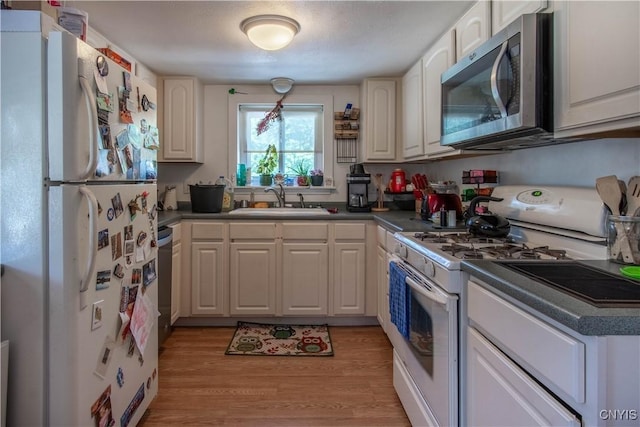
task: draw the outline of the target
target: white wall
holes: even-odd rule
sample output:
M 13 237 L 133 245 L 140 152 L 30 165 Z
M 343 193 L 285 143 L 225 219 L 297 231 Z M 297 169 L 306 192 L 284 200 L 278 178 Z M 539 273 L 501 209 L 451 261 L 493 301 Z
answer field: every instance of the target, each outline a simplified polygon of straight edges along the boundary
M 204 149 L 205 157 L 204 164 L 178 164 L 160 163 L 159 168 L 159 189 L 162 193 L 167 185 L 178 185 L 178 200 L 189 201 L 189 195 L 182 191 L 184 182 L 188 180 L 195 182 L 201 181 L 205 183 L 214 182 L 220 174 L 228 177 L 236 172 L 228 170 L 227 161 L 230 149 L 235 149 L 236 141 L 229 141 L 228 122 L 228 97 L 235 96 L 228 93 L 229 89 L 233 88 L 237 91 L 253 94 L 274 94 L 271 85 L 206 85 L 205 89 L 204 104 Z M 359 86 L 354 85 L 338 86 L 294 86 L 290 94 L 332 94 L 334 103 L 334 109 L 338 111 L 343 110 L 347 103 L 352 103 L 354 107 L 360 107 Z M 341 202 L 346 201 L 346 175 L 349 169 L 349 164 L 339 164 L 334 162 L 333 169 L 336 191 L 329 195 L 305 195 L 305 200 L 310 202 L 323 201 L 332 201 Z M 256 192 L 256 200 L 272 200 L 274 195 Z M 333 138 L 325 142 L 333 144 Z
M 594 187 L 596 177 L 615 174 L 626 182 L 631 176 L 640 175 L 640 138 L 633 139 L 606 139 L 576 142 L 559 145 L 526 149 L 495 155 L 439 162 L 426 166 L 428 171 L 427 175 L 432 179 L 461 181 L 462 171 L 472 169 L 482 169 L 497 170 L 499 174 L 499 184 L 529 184 L 562 185 Z
M 370 201 L 376 200 L 376 189 L 373 183 L 373 176 L 377 173 L 383 173 L 383 182 L 387 183 L 394 168 L 400 167 L 405 170 L 408 178 L 415 173 L 424 173 L 432 181 L 454 180 L 464 189 L 470 186 L 462 186 L 462 170 L 481 169 L 497 170 L 499 174 L 499 184 L 530 184 L 594 186 L 596 177 L 614 174 L 627 182 L 630 176 L 640 175 L 640 138 L 630 139 L 603 139 L 527 149 L 493 155 L 452 160 L 439 161 L 421 164 L 366 164 L 366 171 L 372 174 L 372 183 L 369 193 Z M 171 164 L 163 163 L 159 165 L 159 189 L 162 193 L 167 185 L 178 185 L 178 200 L 189 201 L 189 195 L 182 191 L 184 182 L 188 180 L 207 183 L 215 181 L 219 175 L 228 176 L 236 171 L 229 171 L 227 164 L 229 149 L 234 149 L 236 141 L 228 141 L 228 105 L 229 89 L 233 87 L 238 91 L 254 94 L 272 94 L 274 90 L 269 85 L 253 86 L 209 85 L 205 87 L 204 108 L 204 118 L 205 164 Z M 360 98 L 358 86 L 293 86 L 296 94 L 331 94 L 334 98 L 334 109 L 340 110 L 348 103 L 359 106 Z M 312 202 L 323 201 L 346 202 L 346 175 L 349 169 L 349 164 L 339 164 L 334 162 L 334 179 L 337 190 L 330 195 L 305 195 L 305 200 Z M 273 200 L 272 195 L 256 191 L 256 200 Z

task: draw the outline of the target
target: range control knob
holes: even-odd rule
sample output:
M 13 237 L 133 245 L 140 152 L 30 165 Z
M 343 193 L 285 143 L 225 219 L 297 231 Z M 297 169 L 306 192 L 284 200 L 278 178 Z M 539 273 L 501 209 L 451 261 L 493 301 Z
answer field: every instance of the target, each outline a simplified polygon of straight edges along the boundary
M 434 262 L 426 258 L 423 258 L 423 263 L 422 270 L 424 274 L 425 274 L 429 277 L 434 277 L 436 273 L 435 265 Z
M 402 258 L 406 258 L 408 255 L 408 251 L 406 247 L 400 244 L 399 244 L 395 246 L 395 254 Z

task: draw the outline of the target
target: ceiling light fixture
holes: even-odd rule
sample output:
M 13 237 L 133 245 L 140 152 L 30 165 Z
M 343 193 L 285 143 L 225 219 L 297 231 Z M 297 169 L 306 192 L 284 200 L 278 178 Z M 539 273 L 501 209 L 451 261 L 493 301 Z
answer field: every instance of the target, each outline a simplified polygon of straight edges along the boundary
M 300 25 L 294 20 L 287 17 L 276 15 L 260 15 L 245 19 L 240 25 L 241 30 L 244 32 L 252 43 L 261 49 L 270 51 L 282 49 L 290 43 L 295 35 L 300 31 Z
M 291 89 L 294 82 L 294 80 L 289 78 L 282 77 L 279 77 L 271 79 L 271 83 L 273 88 L 276 92 L 280 94 L 284 94 L 288 93 Z

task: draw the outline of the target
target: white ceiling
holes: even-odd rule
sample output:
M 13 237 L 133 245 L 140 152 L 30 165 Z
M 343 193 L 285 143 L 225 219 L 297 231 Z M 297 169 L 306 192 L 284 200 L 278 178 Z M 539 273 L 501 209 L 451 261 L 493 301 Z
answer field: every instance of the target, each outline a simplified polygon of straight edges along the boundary
M 297 84 L 357 84 L 365 77 L 400 76 L 413 65 L 432 43 L 462 15 L 474 1 L 395 1 L 135 1 L 99 0 L 101 1 L 68 1 L 64 4 L 89 12 L 89 25 L 159 75 L 193 75 L 210 84 L 242 83 L 247 84 L 264 84 L 274 77 L 282 76 L 294 79 Z M 253 46 L 239 28 L 241 21 L 248 17 L 261 14 L 281 14 L 300 22 L 301 30 L 289 46 L 280 51 L 266 52 Z

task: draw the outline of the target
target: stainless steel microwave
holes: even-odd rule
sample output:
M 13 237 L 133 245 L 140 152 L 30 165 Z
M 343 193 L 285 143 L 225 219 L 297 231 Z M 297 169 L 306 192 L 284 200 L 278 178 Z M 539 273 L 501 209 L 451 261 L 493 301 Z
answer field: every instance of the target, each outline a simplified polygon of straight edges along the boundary
M 513 149 L 553 143 L 553 42 L 551 14 L 524 14 L 442 74 L 441 135 L 441 145 L 467 149 Z

